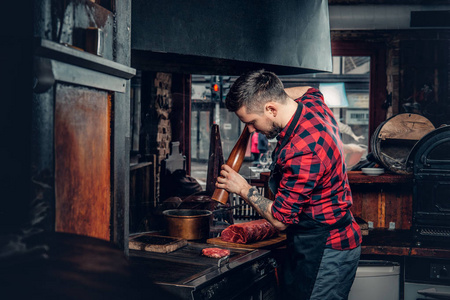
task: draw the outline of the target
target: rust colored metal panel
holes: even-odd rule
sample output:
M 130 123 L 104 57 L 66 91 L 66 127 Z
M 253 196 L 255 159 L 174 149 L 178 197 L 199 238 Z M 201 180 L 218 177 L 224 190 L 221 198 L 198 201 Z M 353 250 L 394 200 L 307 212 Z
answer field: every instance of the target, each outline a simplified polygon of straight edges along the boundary
M 363 191 L 361 196 L 363 200 L 362 203 L 362 209 L 361 216 L 365 221 L 369 222 L 369 221 L 373 222 L 373 225 L 375 228 L 381 226 L 379 225 L 378 204 L 378 200 L 379 194 L 377 190 L 367 188 L 365 191 Z
M 56 231 L 72 233 L 110 240 L 111 206 L 111 184 L 110 175 L 111 169 L 110 156 L 110 98 L 107 92 L 91 89 L 58 84 L 56 89 L 55 112 L 55 160 L 56 212 L 55 225 Z
M 355 193 L 352 189 L 353 206 L 352 204 L 351 211 L 355 217 L 359 217 L 362 218 L 362 207 L 363 199 L 364 199 L 361 193 Z
M 402 204 L 402 199 L 401 195 L 390 188 L 386 189 L 385 198 L 385 206 L 386 204 L 385 213 L 385 227 L 389 229 L 391 225 L 391 221 L 395 223 L 395 228 L 401 228 L 402 220 L 401 210 Z
M 401 215 L 402 213 L 402 229 L 410 229 L 412 224 L 413 208 L 412 209 L 413 203 L 412 188 L 411 186 L 407 186 L 403 188 L 403 192 L 401 196 L 402 200 Z

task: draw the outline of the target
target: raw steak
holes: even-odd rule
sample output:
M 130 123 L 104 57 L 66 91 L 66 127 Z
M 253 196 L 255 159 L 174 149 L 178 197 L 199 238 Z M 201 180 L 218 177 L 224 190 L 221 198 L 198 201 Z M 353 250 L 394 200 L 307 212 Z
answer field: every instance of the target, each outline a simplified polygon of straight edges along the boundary
M 278 235 L 278 231 L 271 223 L 264 219 L 259 220 L 231 225 L 221 232 L 221 240 L 228 242 L 238 243 L 245 244 L 264 240 Z
M 208 257 L 217 258 L 221 258 L 230 255 L 230 250 L 218 248 L 206 248 L 202 249 L 202 255 L 204 255 Z

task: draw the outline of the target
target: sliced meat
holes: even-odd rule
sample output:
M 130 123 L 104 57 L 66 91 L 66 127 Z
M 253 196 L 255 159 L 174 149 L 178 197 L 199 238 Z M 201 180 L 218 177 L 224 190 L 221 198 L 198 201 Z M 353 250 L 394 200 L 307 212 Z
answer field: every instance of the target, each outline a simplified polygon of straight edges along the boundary
M 221 232 L 221 240 L 228 242 L 238 243 L 245 244 L 264 240 L 278 235 L 278 231 L 271 223 L 264 219 L 259 220 L 231 225 Z
M 202 250 L 202 255 L 209 257 L 216 258 L 221 258 L 230 255 L 230 250 L 218 248 L 205 248 L 203 249 Z

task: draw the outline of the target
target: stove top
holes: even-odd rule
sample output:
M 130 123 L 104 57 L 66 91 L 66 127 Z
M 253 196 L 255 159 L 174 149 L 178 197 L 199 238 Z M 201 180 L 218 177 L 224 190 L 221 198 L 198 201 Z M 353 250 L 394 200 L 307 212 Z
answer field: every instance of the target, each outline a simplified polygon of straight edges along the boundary
M 212 279 L 232 271 L 232 270 L 254 262 L 269 255 L 270 251 L 266 250 L 234 249 L 229 248 L 230 254 L 227 260 L 219 265 L 219 259 L 206 257 L 201 254 L 202 249 L 213 247 L 209 244 L 195 243 L 188 243 L 188 245 L 169 253 L 160 253 L 134 250 L 130 250 L 130 260 L 132 264 L 137 265 L 144 269 L 153 282 L 159 284 L 165 284 L 199 286 Z
M 231 251 L 228 259 L 221 259 L 225 262 L 219 264 L 220 259 L 206 257 L 201 254 L 202 249 L 212 247 L 212 245 L 204 243 L 187 243 L 189 244 L 170 253 L 159 253 L 134 250 L 130 250 L 130 261 L 134 266 L 139 268 L 142 275 L 145 279 L 154 283 L 177 299 L 202 300 L 253 299 L 276 299 L 277 289 L 275 270 L 276 265 L 268 250 L 256 249 L 240 249 L 220 247 Z

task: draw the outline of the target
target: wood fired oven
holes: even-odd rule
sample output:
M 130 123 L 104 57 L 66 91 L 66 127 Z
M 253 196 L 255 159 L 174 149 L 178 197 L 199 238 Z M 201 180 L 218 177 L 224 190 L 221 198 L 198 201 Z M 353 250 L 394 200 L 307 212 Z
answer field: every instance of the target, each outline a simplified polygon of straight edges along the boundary
M 432 131 L 419 140 L 411 151 L 408 159 L 408 163 L 414 174 L 413 201 L 413 218 L 412 227 L 416 235 L 418 240 L 431 239 L 450 242 L 450 126 L 445 126 Z

